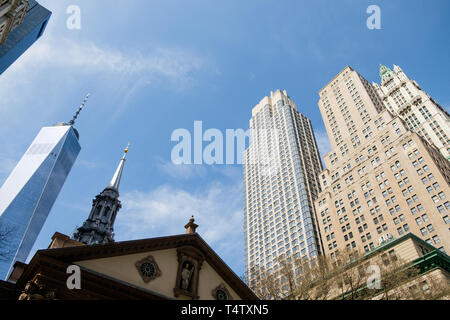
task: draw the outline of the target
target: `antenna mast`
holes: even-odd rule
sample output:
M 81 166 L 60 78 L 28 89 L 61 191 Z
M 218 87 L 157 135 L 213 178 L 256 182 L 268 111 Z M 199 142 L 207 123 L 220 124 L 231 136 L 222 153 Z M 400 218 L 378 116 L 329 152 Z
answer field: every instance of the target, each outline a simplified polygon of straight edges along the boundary
M 87 94 L 82 103 L 75 114 L 73 118 L 69 123 L 69 125 L 73 126 L 83 108 L 84 108 L 89 98 L 90 94 Z

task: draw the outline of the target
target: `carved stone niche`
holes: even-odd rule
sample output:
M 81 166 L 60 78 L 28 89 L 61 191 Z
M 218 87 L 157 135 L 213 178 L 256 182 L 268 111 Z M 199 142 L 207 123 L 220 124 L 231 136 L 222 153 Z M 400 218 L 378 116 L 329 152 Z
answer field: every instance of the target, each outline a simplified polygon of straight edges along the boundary
M 162 273 L 158 265 L 152 255 L 147 257 L 137 262 L 136 263 L 135 265 L 140 275 L 145 283 L 148 283 L 158 277 L 161 276 Z
M 193 247 L 188 246 L 184 246 L 177 249 L 178 262 L 178 268 L 174 292 L 175 297 L 179 297 L 181 295 L 187 296 L 195 300 L 199 299 L 198 293 L 199 275 L 200 270 L 205 259 L 205 257 L 201 251 Z
M 233 299 L 228 290 L 226 286 L 223 283 L 221 284 L 213 290 L 212 291 L 212 295 L 215 300 L 233 300 Z

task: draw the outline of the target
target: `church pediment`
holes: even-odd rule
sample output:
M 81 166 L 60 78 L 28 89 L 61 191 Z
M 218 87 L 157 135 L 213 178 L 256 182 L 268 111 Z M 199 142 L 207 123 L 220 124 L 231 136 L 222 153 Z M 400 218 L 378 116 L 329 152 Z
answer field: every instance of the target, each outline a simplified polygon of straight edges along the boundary
M 217 255 L 198 234 L 185 234 L 185 235 L 121 242 L 102 245 L 83 246 L 44 250 L 39 251 L 29 265 L 40 257 L 54 260 L 66 265 L 78 265 L 82 271 L 81 285 L 83 288 L 83 274 L 105 280 L 115 282 L 169 299 L 198 299 L 202 300 L 219 299 L 239 300 L 244 299 L 256 299 L 255 295 L 250 290 Z

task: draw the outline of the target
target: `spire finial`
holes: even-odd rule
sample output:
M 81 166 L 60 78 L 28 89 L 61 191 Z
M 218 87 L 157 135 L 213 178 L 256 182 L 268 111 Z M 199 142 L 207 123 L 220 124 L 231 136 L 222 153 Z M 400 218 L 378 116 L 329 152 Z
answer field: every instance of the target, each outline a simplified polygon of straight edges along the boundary
M 195 234 L 198 227 L 198 226 L 195 222 L 194 216 L 192 216 L 188 223 L 183 227 L 186 229 L 186 234 Z
M 115 189 L 117 192 L 119 189 L 119 187 L 122 175 L 124 164 L 126 160 L 126 156 L 129 150 L 130 143 L 128 143 L 128 144 L 124 151 L 124 154 L 114 175 L 108 187 L 111 188 Z
M 391 78 L 393 75 L 393 71 L 388 67 L 382 64 L 380 64 L 380 76 L 382 83 L 383 84 L 386 80 Z
M 75 114 L 73 118 L 69 123 L 69 125 L 73 126 L 83 108 L 84 108 L 89 98 L 90 94 L 87 94 L 84 99 L 82 103 Z

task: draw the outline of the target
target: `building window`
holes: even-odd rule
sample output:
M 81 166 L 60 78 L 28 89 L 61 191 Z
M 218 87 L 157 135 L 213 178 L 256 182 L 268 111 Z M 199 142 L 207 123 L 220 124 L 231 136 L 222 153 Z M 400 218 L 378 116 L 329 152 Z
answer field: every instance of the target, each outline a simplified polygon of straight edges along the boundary
M 396 255 L 394 250 L 391 250 L 387 253 L 389 253 L 389 256 L 392 262 L 393 260 L 394 262 L 398 260 L 398 257 Z
M 433 236 L 433 238 L 432 238 L 435 244 L 439 244 L 440 242 L 440 240 L 438 236 L 436 235 L 437 236 Z
M 449 216 L 445 216 L 444 218 L 443 216 L 443 219 L 446 224 L 450 224 L 450 220 Z

